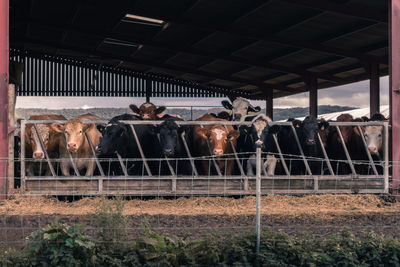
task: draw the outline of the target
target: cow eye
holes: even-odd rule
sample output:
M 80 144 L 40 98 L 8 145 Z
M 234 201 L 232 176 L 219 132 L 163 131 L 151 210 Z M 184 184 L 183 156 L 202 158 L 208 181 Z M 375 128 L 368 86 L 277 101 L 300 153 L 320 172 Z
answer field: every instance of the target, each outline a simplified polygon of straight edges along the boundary
M 378 137 L 382 137 L 382 134 L 379 134 Z
M 82 130 L 80 130 L 79 133 L 82 133 Z

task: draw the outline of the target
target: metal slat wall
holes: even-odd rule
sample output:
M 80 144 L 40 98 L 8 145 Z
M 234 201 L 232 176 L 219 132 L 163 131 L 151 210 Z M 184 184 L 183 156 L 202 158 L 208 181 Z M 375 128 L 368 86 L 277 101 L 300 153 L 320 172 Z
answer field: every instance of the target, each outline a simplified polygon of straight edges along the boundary
M 104 65 L 86 64 L 83 62 L 55 56 L 43 56 L 39 57 L 33 56 L 15 49 L 10 49 L 10 60 L 18 62 L 24 63 L 24 68 L 21 86 L 17 87 L 17 96 L 104 96 L 127 97 L 146 97 L 146 82 L 150 82 L 152 89 L 152 97 L 225 97 L 225 94 L 217 92 L 212 92 L 196 87 L 196 84 L 181 80 L 177 80 L 151 74 L 137 72 L 125 69 L 113 68 Z M 213 87 L 219 90 L 229 92 L 228 89 Z

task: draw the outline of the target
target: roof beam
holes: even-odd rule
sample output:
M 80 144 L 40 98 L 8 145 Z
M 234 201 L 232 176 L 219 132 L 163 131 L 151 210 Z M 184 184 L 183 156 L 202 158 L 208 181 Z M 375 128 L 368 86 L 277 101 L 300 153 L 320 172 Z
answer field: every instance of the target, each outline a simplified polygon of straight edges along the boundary
M 310 7 L 310 8 L 322 10 L 354 17 L 374 21 L 385 23 L 388 23 L 388 15 L 386 14 L 367 7 L 361 7 L 363 8 L 358 7 L 350 6 L 342 4 L 338 4 L 333 1 L 321 0 L 283 0 L 283 1 L 294 4 L 299 5 Z
M 22 38 L 20 42 L 34 44 L 57 48 L 74 51 L 90 55 L 93 55 L 105 58 L 115 59 L 136 64 L 143 65 L 177 71 L 179 72 L 193 74 L 212 78 L 213 79 L 219 79 L 227 81 L 239 83 L 247 85 L 252 85 L 264 90 L 274 90 L 272 89 L 280 90 L 288 92 L 295 92 L 296 90 L 292 88 L 275 84 L 271 84 L 259 82 L 255 82 L 250 80 L 238 78 L 216 73 L 203 71 L 192 69 L 188 69 L 181 67 L 165 63 L 155 62 L 146 60 L 138 59 L 134 59 L 127 57 L 99 51 L 95 51 L 90 49 L 62 44 L 55 42 L 48 41 L 44 41 L 39 39 L 27 38 Z M 17 37 L 14 41 L 18 41 Z
M 388 64 L 388 58 L 384 57 L 378 57 L 361 53 L 355 51 L 339 48 L 333 47 L 319 43 L 309 42 L 302 40 L 296 40 L 274 36 L 257 33 L 252 33 L 238 29 L 233 28 L 229 26 L 220 26 L 212 25 L 202 22 L 191 21 L 190 19 L 178 18 L 171 16 L 166 15 L 159 18 L 170 22 L 176 24 L 180 24 L 192 27 L 196 29 L 200 29 L 205 30 L 212 32 L 222 32 L 226 33 L 254 39 L 259 40 L 276 43 L 286 46 L 295 47 L 328 53 L 347 57 L 356 58 L 368 62 L 375 62 L 379 63 Z M 137 10 L 135 13 L 142 15 L 149 16 L 148 12 L 141 12 Z

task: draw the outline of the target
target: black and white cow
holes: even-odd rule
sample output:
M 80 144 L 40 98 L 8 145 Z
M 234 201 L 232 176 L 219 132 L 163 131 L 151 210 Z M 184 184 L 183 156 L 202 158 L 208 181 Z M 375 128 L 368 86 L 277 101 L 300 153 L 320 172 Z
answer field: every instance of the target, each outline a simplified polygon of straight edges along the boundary
M 192 169 L 182 138 L 182 135 L 185 139 L 187 144 L 190 151 L 191 142 L 191 138 L 190 127 L 184 126 L 178 126 L 175 121 L 182 121 L 182 119 L 165 115 L 162 120 L 163 122 L 155 128 L 155 132 L 158 134 L 161 146 L 161 152 L 163 156 L 169 159 L 170 164 L 174 171 L 178 175 L 192 175 Z M 170 174 L 170 170 L 166 170 L 166 166 L 162 166 L 163 174 L 166 173 Z
M 237 97 L 232 103 L 229 103 L 229 101 L 225 100 L 221 102 L 222 106 L 227 109 L 232 111 L 232 120 L 236 121 L 243 120 L 250 112 L 257 113 L 261 111 L 261 109 L 259 106 L 255 107 L 252 106 L 249 101 L 241 97 Z
M 307 160 L 313 175 L 318 175 L 323 173 L 324 166 L 322 149 L 316 133 L 324 129 L 327 130 L 329 126 L 329 122 L 323 121 L 318 122 L 315 116 L 307 116 L 303 121 L 292 119 L 287 120 L 292 123 L 295 128 L 300 144 L 305 156 L 309 159 Z M 291 127 L 283 126 L 278 134 L 278 138 L 282 153 L 284 154 L 286 164 L 290 170 L 291 174 L 298 175 L 303 175 L 307 173 L 302 159 L 300 156 L 301 154 Z
M 240 133 L 242 138 L 240 138 L 240 144 L 238 141 L 238 152 L 247 154 L 248 160 L 243 161 L 248 176 L 253 176 L 256 168 L 256 154 L 255 154 L 257 146 L 261 146 L 264 159 L 264 154 L 267 154 L 265 161 L 263 159 L 263 169 L 264 173 L 270 176 L 274 175 L 277 161 L 274 155 L 276 152 L 276 147 L 273 138 L 273 134 L 279 133 L 280 126 L 276 125 L 270 126 L 269 123 L 273 121 L 267 116 L 263 114 L 260 114 L 252 119 L 252 125 L 248 127 L 244 126 L 240 127 Z

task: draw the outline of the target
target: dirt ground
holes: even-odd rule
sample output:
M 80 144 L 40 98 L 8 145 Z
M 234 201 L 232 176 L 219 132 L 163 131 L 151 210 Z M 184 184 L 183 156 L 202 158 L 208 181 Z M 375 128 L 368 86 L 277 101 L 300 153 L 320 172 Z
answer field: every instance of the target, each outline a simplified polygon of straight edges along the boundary
M 262 225 L 274 229 L 296 234 L 306 232 L 322 235 L 340 232 L 343 228 L 348 228 L 358 231 L 372 230 L 393 236 L 400 236 L 400 204 L 392 199 L 373 195 L 321 195 L 299 196 L 282 196 L 277 195 L 262 197 Z M 124 200 L 124 214 L 132 218 L 132 231 L 139 233 L 144 221 L 149 223 L 153 229 L 163 232 L 181 235 L 189 233 L 195 236 L 200 236 L 213 230 L 221 230 L 228 229 L 239 232 L 248 229 L 253 229 L 255 225 L 255 196 L 241 198 L 219 197 L 202 197 L 167 199 L 138 199 Z M 106 202 L 111 205 L 114 200 L 97 198 L 84 198 L 73 202 L 61 201 L 53 197 L 45 197 L 23 196 L 16 195 L 7 200 L 0 200 L 0 241 L 11 242 L 21 242 L 27 234 L 57 219 L 63 222 L 82 224 L 87 228 L 93 225 L 93 215 L 98 207 Z

